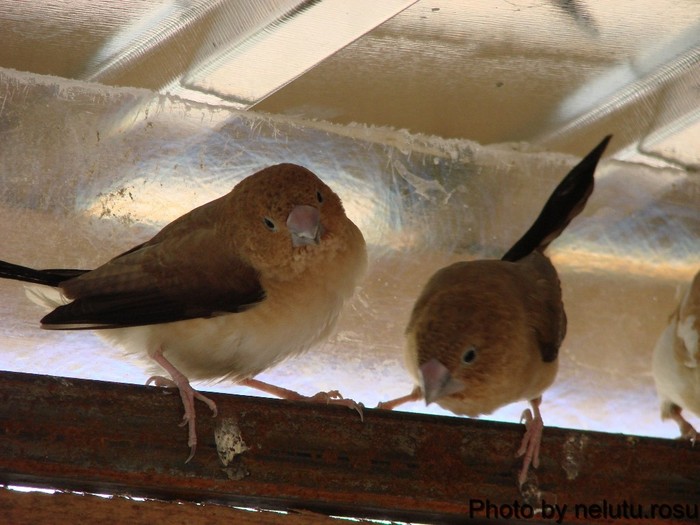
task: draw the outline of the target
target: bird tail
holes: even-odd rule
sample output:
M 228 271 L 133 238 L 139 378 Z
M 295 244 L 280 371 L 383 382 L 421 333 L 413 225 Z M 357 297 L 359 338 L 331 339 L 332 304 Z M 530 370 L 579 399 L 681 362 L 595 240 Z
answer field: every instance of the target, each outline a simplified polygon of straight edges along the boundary
M 11 279 L 26 282 L 50 286 L 57 287 L 60 283 L 87 272 L 87 270 L 69 269 L 54 269 L 38 270 L 23 266 L 10 263 L 4 261 L 0 261 L 0 278 Z
M 594 174 L 597 164 L 603 153 L 612 135 L 608 135 L 578 164 L 572 169 L 552 193 L 536 220 L 530 228 L 508 251 L 500 260 L 514 262 L 519 260 L 536 250 L 542 251 L 555 239 L 561 234 L 570 222 L 574 218 L 584 209 L 586 203 L 594 188 Z

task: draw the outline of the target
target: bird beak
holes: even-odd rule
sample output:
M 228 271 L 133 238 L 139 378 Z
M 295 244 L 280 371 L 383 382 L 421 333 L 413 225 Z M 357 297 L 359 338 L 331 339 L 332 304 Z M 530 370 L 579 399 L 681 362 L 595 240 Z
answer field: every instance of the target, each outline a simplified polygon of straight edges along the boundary
M 297 205 L 291 211 L 287 219 L 286 224 L 292 236 L 292 243 L 294 247 L 318 244 L 322 231 L 322 227 L 320 223 L 320 213 L 318 209 L 314 207 L 306 205 Z
M 464 384 L 452 377 L 450 371 L 440 362 L 437 359 L 433 358 L 420 366 L 420 371 L 422 382 L 422 388 L 427 405 L 443 397 L 451 395 L 464 389 Z

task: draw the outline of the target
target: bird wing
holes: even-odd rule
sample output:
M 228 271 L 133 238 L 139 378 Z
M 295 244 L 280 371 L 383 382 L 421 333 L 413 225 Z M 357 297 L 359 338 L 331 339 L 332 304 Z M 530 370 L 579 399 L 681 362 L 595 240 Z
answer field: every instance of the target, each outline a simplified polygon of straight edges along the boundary
M 543 254 L 536 251 L 509 267 L 520 284 L 517 288 L 527 315 L 529 329 L 534 333 L 538 343 L 537 347 L 543 362 L 552 362 L 556 360 L 560 346 L 566 333 L 567 319 L 562 300 L 560 284 L 556 270 L 549 259 Z
M 133 248 L 94 270 L 61 283 L 59 287 L 72 302 L 57 308 L 41 320 L 45 328 L 103 328 L 147 325 L 240 312 L 263 300 L 265 296 L 257 271 L 241 258 L 232 243 L 221 234 L 216 218 L 221 211 L 221 198 L 196 209 L 170 224 L 149 241 Z

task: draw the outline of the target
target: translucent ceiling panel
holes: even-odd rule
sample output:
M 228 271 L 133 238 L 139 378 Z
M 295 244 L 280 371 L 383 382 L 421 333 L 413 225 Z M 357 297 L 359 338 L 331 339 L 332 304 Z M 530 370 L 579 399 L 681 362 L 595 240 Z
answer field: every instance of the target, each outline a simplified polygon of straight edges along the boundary
M 330 341 L 263 374 L 262 378 L 309 394 L 333 388 L 372 407 L 382 399 L 406 393 L 412 386 L 403 365 L 403 332 L 411 307 L 424 281 L 439 267 L 453 260 L 499 256 L 528 226 L 559 179 L 578 159 L 572 156 L 520 147 L 484 146 L 462 139 L 445 139 L 364 126 L 315 123 L 199 104 L 131 88 L 116 88 L 1 69 L 0 222 L 3 226 L 0 259 L 42 267 L 92 267 L 144 240 L 177 215 L 225 193 L 241 178 L 275 162 L 290 161 L 306 165 L 336 189 L 370 244 L 370 271 Z M 665 326 L 679 290 L 692 276 L 700 259 L 700 214 L 696 213 L 700 182 L 693 173 L 606 159 L 597 171 L 597 186 L 585 211 L 551 247 L 551 256 L 560 273 L 570 328 L 561 352 L 561 371 L 555 384 L 543 397 L 545 424 L 641 434 L 676 436 L 677 427 L 660 421 L 650 369 L 652 345 Z M 142 383 L 149 374 L 139 361 L 105 344 L 94 332 L 58 333 L 38 329 L 42 310 L 27 300 L 20 283 L 0 281 L 0 369 Z M 517 421 L 524 405 L 517 403 L 494 414 L 495 418 Z M 217 390 L 251 393 L 228 383 L 198 386 Z M 416 402 L 406 409 L 440 412 Z
M 189 0 L 101 1 L 67 0 L 51 2 L 0 2 L 0 66 L 87 80 L 113 85 L 144 87 L 180 95 L 191 100 L 248 107 L 281 87 L 416 1 L 412 0 L 354 0 L 350 2 L 343 0 Z
M 661 165 L 693 168 L 697 162 L 697 114 L 700 92 L 696 89 L 700 48 L 700 3 L 694 0 L 485 0 L 475 1 L 453 0 L 327 0 L 317 1 L 271 0 L 90 0 L 24 2 L 0 0 L 0 67 L 173 93 L 188 99 L 241 108 L 255 104 L 255 110 L 343 124 L 359 122 L 445 137 L 467 138 L 482 143 L 527 142 L 548 150 L 584 154 L 587 144 L 612 131 L 617 138 L 610 148 L 623 158 Z
M 590 143 L 606 133 L 616 133 L 613 148 L 626 148 L 625 157 L 651 161 L 650 156 L 669 158 L 670 165 L 693 163 L 697 155 L 690 145 L 700 140 L 693 127 L 700 104 L 700 92 L 696 89 L 700 67 L 700 3 L 695 1 L 634 0 L 538 1 L 529 0 L 425 1 L 418 2 L 256 106 L 257 110 L 329 120 L 338 123 L 365 122 L 446 137 L 466 137 L 482 143 L 529 142 L 549 150 L 583 154 Z

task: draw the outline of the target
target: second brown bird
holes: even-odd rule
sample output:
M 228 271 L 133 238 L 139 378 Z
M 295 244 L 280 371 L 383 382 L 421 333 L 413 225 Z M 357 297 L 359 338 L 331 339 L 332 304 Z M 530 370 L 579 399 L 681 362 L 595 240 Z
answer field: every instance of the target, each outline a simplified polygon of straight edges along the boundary
M 473 417 L 488 414 L 505 405 L 522 400 L 530 401 L 532 412 L 526 409 L 523 415 L 527 430 L 517 453 L 525 457 L 518 480 L 521 485 L 525 481 L 530 464 L 537 467 L 543 424 L 539 408 L 543 392 L 553 383 L 556 375 L 558 351 L 566 332 L 566 320 L 558 274 L 550 261 L 543 253 L 546 248 L 582 210 L 594 187 L 594 170 L 610 139 L 609 135 L 575 167 L 556 188 L 533 225 L 500 260 L 482 260 L 459 262 L 438 270 L 427 283 L 415 304 L 407 328 L 406 362 L 410 372 L 418 386 L 407 396 L 381 404 L 380 407 L 390 409 L 404 402 L 424 398 L 427 404 L 434 402 L 453 413 Z

